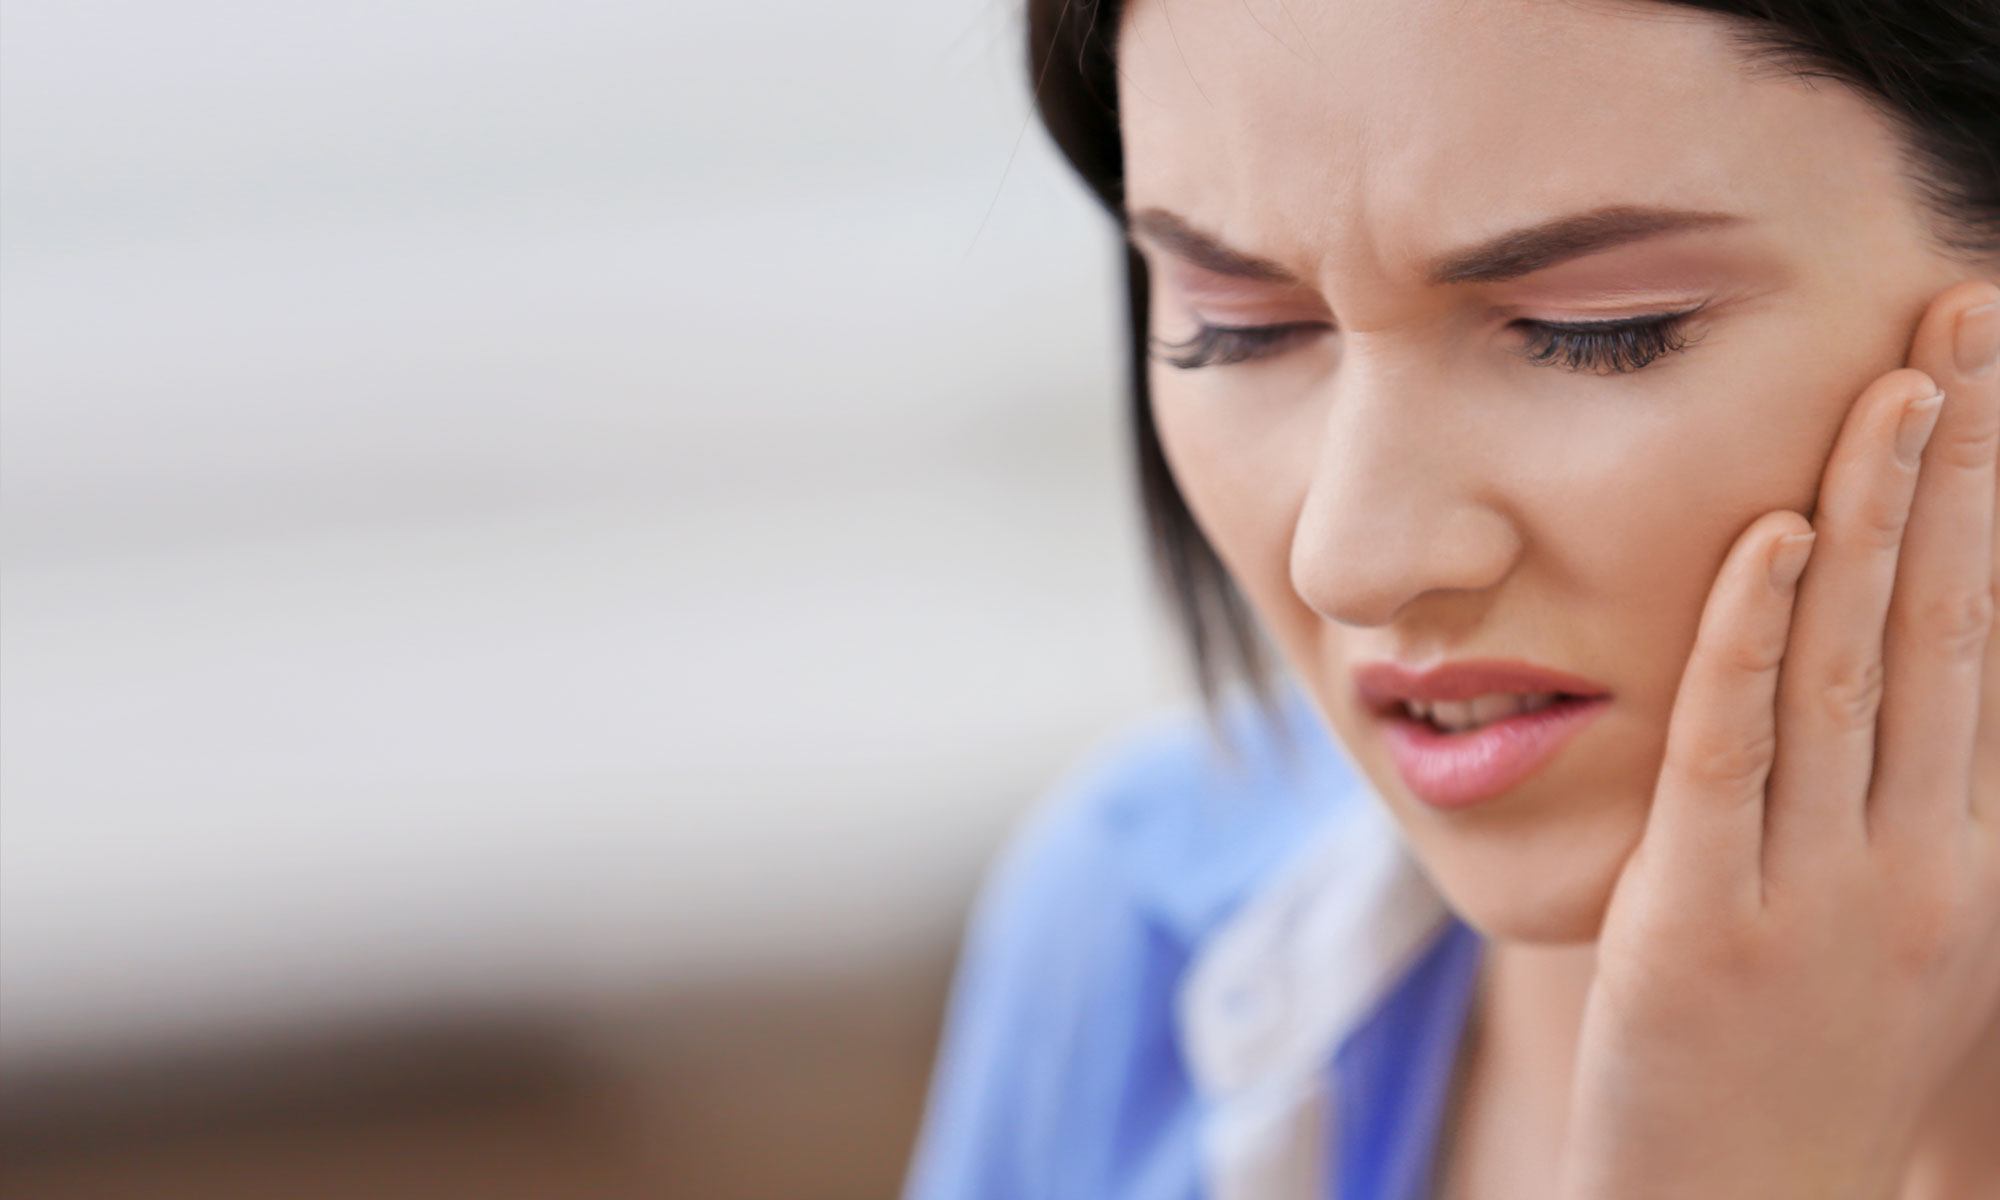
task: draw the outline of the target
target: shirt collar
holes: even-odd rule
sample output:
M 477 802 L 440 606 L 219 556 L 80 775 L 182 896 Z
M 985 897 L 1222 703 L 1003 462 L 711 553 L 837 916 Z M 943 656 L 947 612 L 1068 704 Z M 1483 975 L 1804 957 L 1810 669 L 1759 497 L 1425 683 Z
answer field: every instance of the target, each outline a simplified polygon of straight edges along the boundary
M 1331 1117 L 1343 1108 L 1329 1066 L 1422 956 L 1456 923 L 1452 912 L 1408 849 L 1395 822 L 1357 773 L 1351 773 L 1329 816 L 1291 847 L 1291 855 L 1215 923 L 1197 950 L 1176 996 L 1177 1032 L 1204 1112 L 1201 1150 L 1208 1189 L 1219 1200 L 1305 1200 L 1325 1195 L 1329 1172 L 1337 1168 L 1326 1141 Z
M 1245 905 L 1217 929 L 1194 960 L 1178 997 L 1181 1032 L 1198 1085 L 1215 1095 L 1238 1091 L 1284 1076 L 1319 1071 L 1452 918 L 1449 908 L 1407 849 L 1393 821 L 1372 798 L 1343 810 Z
M 1231 696 L 1222 709 L 1220 727 L 1242 751 L 1234 762 L 1222 754 L 1194 713 L 1177 713 L 1139 736 L 1159 739 L 1155 752 L 1135 756 L 1141 767 L 1109 801 L 1110 841 L 1133 897 L 1144 912 L 1191 951 L 1205 942 L 1271 874 L 1337 812 L 1354 805 L 1366 786 L 1328 734 L 1309 698 L 1294 684 L 1281 693 L 1276 722 L 1268 721 L 1247 696 Z

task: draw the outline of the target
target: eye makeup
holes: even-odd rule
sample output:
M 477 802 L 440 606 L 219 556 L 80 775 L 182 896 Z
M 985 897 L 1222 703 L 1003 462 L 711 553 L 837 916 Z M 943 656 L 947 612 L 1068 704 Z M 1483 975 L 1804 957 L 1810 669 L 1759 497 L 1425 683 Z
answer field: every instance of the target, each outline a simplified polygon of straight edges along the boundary
M 1694 341 L 1687 332 L 1688 321 L 1705 306 L 1699 305 L 1683 311 L 1609 320 L 1574 322 L 1516 321 L 1528 338 L 1522 357 L 1535 366 L 1553 365 L 1572 372 L 1588 371 L 1599 374 L 1624 374 L 1643 369 L 1660 358 L 1685 351 Z
M 1266 356 L 1308 333 L 1329 328 L 1323 323 L 1296 323 L 1256 326 L 1227 326 L 1202 323 L 1190 338 L 1179 342 L 1169 342 L 1156 338 L 1149 339 L 1149 350 L 1155 359 L 1175 368 L 1185 370 L 1228 365 Z
M 1693 346 L 1699 339 L 1690 335 L 1687 323 L 1708 305 L 1704 302 L 1679 310 L 1621 318 L 1561 322 L 1519 318 L 1509 326 L 1522 334 L 1523 345 L 1516 355 L 1533 366 L 1604 375 L 1632 373 Z M 1257 324 L 1224 324 L 1196 318 L 1196 332 L 1179 342 L 1149 337 L 1148 352 L 1153 359 L 1180 370 L 1232 365 L 1268 357 L 1313 334 L 1332 330 L 1330 323 L 1315 320 Z

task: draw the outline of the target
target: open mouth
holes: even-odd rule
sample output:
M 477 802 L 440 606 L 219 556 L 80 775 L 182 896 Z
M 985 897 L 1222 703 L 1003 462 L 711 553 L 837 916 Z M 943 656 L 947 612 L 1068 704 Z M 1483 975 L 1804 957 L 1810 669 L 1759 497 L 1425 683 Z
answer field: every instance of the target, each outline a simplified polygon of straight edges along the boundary
M 1386 660 L 1356 664 L 1353 675 L 1356 699 L 1380 720 L 1386 748 L 1406 786 L 1416 797 L 1439 808 L 1458 808 L 1498 796 L 1529 778 L 1611 705 L 1610 692 L 1591 679 L 1524 659 L 1466 659 L 1441 662 L 1421 668 Z
M 1405 700 L 1398 702 L 1384 714 L 1426 726 L 1440 735 L 1455 736 L 1468 734 L 1493 724 L 1552 710 L 1560 710 L 1585 703 L 1594 698 L 1565 692 L 1497 693 L 1464 701 L 1429 701 Z
M 1396 768 L 1413 795 L 1437 808 L 1458 808 L 1491 799 L 1526 781 L 1611 705 L 1610 697 L 1551 693 L 1525 703 L 1517 701 L 1503 711 L 1491 705 L 1483 712 L 1469 713 L 1455 704 L 1441 709 L 1400 701 L 1377 712 L 1384 721 L 1387 747 Z

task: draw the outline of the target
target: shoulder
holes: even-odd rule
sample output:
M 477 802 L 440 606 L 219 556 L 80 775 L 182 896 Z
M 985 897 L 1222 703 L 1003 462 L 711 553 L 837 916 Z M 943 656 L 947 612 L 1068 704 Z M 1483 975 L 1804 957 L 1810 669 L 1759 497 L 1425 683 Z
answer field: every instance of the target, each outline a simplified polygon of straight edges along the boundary
M 1217 927 L 1329 816 L 1358 805 L 1364 786 L 1303 694 L 1291 688 L 1271 714 L 1240 693 L 1226 700 L 1213 726 L 1193 703 L 1157 711 L 1099 741 L 1055 781 L 1021 821 L 989 871 L 974 918 L 989 935 L 1031 934 L 1041 954 L 1070 939 L 1090 936 L 1096 918 L 1142 921 L 1176 946 L 1193 947 Z
M 1303 694 L 1291 688 L 1274 714 L 1266 714 L 1246 696 L 1230 697 L 1213 728 L 1192 704 L 1158 712 L 1101 742 L 1052 787 L 1009 849 L 1015 863 L 1043 855 L 1093 858 L 1098 871 L 1117 879 L 1129 904 L 1179 942 L 1192 945 L 1207 936 L 1296 848 L 1307 833 L 1336 812 L 1355 805 L 1364 785 Z
M 910 1195 L 1094 1195 L 1133 1168 L 1111 1157 L 1148 1145 L 1186 1153 L 1189 1139 L 1164 1136 L 1187 1082 L 1174 1019 L 1175 994 L 1196 947 L 1311 830 L 1352 794 L 1354 777 L 1303 700 L 1292 694 L 1272 724 L 1246 699 L 1227 704 L 1219 742 L 1195 705 L 1157 712 L 1098 742 L 1048 788 L 993 863 L 966 931 Z

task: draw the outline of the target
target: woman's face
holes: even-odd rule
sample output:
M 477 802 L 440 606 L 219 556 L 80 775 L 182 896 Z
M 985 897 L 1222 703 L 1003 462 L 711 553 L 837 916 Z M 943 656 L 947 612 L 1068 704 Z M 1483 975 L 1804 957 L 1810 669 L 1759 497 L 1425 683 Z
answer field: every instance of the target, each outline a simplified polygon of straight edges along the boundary
M 1154 337 L 1182 343 L 1206 325 L 1296 327 L 1289 335 L 1223 344 L 1209 366 L 1151 365 L 1154 415 L 1170 465 L 1197 520 L 1318 706 L 1456 910 L 1490 935 L 1536 941 L 1593 939 L 1616 875 L 1642 831 L 1676 688 L 1709 588 L 1729 546 L 1756 516 L 1778 508 L 1811 514 L 1822 469 L 1848 406 L 1874 376 L 1902 364 L 1919 315 L 1937 291 L 1978 273 L 1930 245 L 1887 122 L 1847 89 L 1756 72 L 1729 43 L 1720 18 L 1649 0 L 1131 0 L 1118 35 L 1119 97 L 1133 238 L 1150 265 Z M 1382 659 L 1418 667 L 1465 658 L 1520 659 L 1594 680 L 1612 694 L 1603 713 L 1528 779 L 1470 808 L 1437 809 L 1415 798 L 1392 764 L 1381 720 L 1355 699 L 1353 667 Z M 1486 268 L 1435 278 L 1453 253 L 1510 231 L 1610 205 L 1719 214 L 1572 258 L 1508 254 Z M 1525 323 L 1612 320 L 1692 311 L 1674 337 L 1613 352 L 1553 343 Z

